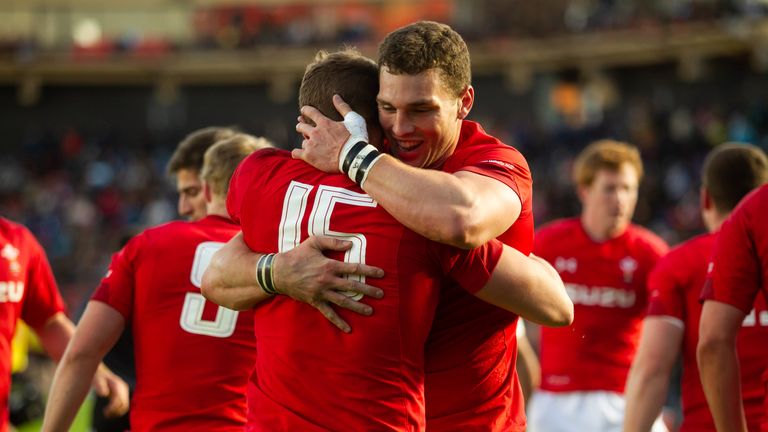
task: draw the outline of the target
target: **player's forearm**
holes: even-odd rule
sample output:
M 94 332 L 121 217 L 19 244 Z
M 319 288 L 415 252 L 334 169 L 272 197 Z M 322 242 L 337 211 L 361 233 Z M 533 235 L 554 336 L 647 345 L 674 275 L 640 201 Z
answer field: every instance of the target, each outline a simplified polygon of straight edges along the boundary
M 569 325 L 573 320 L 574 307 L 557 272 L 547 263 L 538 257 L 529 257 L 508 246 L 504 246 L 502 256 L 486 286 L 475 294 L 482 300 L 515 313 L 528 320 L 538 324 L 555 327 Z
M 710 410 L 713 416 L 718 432 L 747 432 L 745 416 L 742 401 L 740 383 L 740 375 L 735 343 L 735 339 L 728 340 L 724 339 L 714 339 L 712 340 L 701 340 L 697 350 L 697 358 L 702 384 Z
M 650 430 L 654 422 L 661 412 L 666 396 L 670 374 L 661 373 L 643 365 L 633 365 L 629 375 L 625 392 L 626 402 L 626 408 L 623 432 L 646 432 Z
M 421 235 L 435 241 L 466 249 L 480 246 L 504 232 L 516 218 L 505 220 L 504 215 L 497 217 L 489 208 L 493 203 L 484 202 L 474 193 L 455 175 L 439 171 L 413 168 L 398 161 L 390 156 L 383 156 L 371 170 L 364 186 L 364 190 L 401 223 Z
M 533 392 L 540 386 L 541 373 L 540 364 L 536 355 L 528 339 L 525 335 L 520 335 L 517 339 L 518 348 L 516 366 L 523 395 L 527 407 Z M 521 319 L 517 325 L 522 326 L 524 324 Z
M 72 337 L 75 331 L 75 326 L 63 312 L 59 312 L 48 320 L 42 328 L 37 331 L 41 344 L 50 358 L 58 362 L 62 357 L 68 344 Z
M 258 284 L 256 277 L 256 264 L 262 255 L 252 252 L 242 240 L 242 235 L 238 235 L 215 253 L 202 279 L 201 292 L 207 299 L 225 307 L 235 310 L 247 310 L 269 297 Z
M 67 352 L 62 359 L 56 371 L 47 402 L 42 430 L 44 432 L 67 432 L 74 418 L 89 390 L 92 378 L 100 362 L 100 358 L 86 354 L 82 354 Z

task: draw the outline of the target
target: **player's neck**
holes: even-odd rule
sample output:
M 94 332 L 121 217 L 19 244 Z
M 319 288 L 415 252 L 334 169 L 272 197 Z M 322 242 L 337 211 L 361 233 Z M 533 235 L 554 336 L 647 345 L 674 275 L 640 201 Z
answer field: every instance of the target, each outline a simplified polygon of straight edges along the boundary
M 719 231 L 720 227 L 730 214 L 730 212 L 723 214 L 716 212 L 712 212 L 711 216 L 707 217 L 703 217 L 705 226 L 706 226 L 708 232 L 713 233 Z
M 206 204 L 206 208 L 208 216 L 213 215 L 229 218 L 228 212 L 226 208 L 226 203 L 224 198 L 214 196 L 211 201 Z
M 620 226 L 606 226 L 605 224 L 582 215 L 580 221 L 583 229 L 589 238 L 595 242 L 599 243 L 619 237 L 626 231 L 628 225 Z

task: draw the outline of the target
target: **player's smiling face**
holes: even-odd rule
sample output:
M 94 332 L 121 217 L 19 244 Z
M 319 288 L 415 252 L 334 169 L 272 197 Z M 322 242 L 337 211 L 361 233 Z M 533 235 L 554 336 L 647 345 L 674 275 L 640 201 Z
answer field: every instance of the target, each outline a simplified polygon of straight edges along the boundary
M 454 96 L 443 84 L 438 71 L 433 69 L 414 75 L 389 73 L 385 65 L 380 72 L 380 90 L 377 98 L 379 113 L 379 119 L 389 144 L 392 155 L 407 164 L 416 167 L 431 168 L 438 167 L 452 154 L 457 144 L 461 127 L 461 120 L 468 114 L 473 102 L 474 93 L 470 85 L 459 97 Z
M 581 187 L 579 193 L 583 206 L 583 213 L 592 220 L 596 221 L 604 235 L 608 237 L 614 237 L 622 234 L 632 219 L 638 196 L 639 177 L 635 168 L 625 162 L 618 171 L 603 169 L 598 170 L 591 185 Z

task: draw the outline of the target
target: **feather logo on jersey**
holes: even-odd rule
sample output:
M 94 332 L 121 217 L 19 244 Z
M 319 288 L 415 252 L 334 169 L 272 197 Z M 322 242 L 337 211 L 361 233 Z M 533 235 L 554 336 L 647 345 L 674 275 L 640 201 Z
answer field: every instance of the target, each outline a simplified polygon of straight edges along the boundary
M 0 256 L 5 259 L 9 261 L 9 268 L 12 273 L 19 273 L 21 269 L 21 266 L 18 261 L 19 254 L 19 250 L 10 244 L 6 244 L 0 252 Z
M 619 262 L 619 266 L 623 274 L 625 284 L 626 283 L 631 283 L 633 279 L 634 272 L 638 269 L 638 262 L 631 257 L 627 256 Z
M 555 261 L 555 267 L 558 272 L 561 273 L 567 272 L 572 273 L 576 273 L 578 265 L 576 258 L 571 258 L 557 257 Z

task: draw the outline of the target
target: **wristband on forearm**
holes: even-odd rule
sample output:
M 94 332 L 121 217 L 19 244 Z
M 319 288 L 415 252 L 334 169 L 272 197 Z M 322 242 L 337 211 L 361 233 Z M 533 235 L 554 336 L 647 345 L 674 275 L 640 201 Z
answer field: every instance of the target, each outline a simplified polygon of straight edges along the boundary
M 345 174 L 353 181 L 362 187 L 367 177 L 370 170 L 382 155 L 374 146 L 364 141 L 359 141 L 351 145 L 342 147 L 340 158 L 341 163 L 340 170 Z
M 267 294 L 272 295 L 278 294 L 274 284 L 273 262 L 276 254 L 272 253 L 268 254 L 262 255 L 257 262 L 256 267 L 256 273 L 257 281 L 261 287 Z

